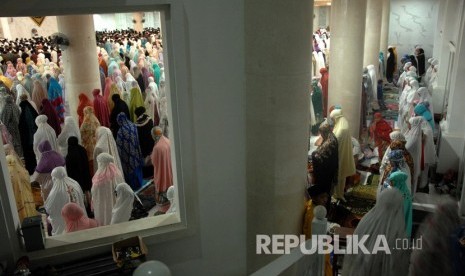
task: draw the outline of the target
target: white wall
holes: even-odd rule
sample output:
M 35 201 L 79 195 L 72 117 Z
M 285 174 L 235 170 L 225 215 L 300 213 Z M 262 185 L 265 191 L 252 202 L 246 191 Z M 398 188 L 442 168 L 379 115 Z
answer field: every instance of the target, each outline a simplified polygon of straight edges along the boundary
M 398 63 L 400 62 L 400 58 L 405 54 L 413 55 L 415 45 L 420 45 L 424 50 L 427 59 L 433 55 L 434 40 L 434 36 L 436 29 L 436 25 L 440 0 L 391 0 L 391 6 L 389 30 L 389 44 L 397 47 L 398 56 L 399 58 Z
M 173 32 L 186 28 L 185 40 L 176 40 L 172 43 L 186 43 L 187 52 L 178 54 L 187 55 L 189 67 L 175 69 L 187 72 L 188 76 L 185 90 L 179 91 L 181 100 L 189 105 L 191 110 L 184 110 L 191 114 L 193 135 L 181 138 L 191 141 L 194 147 L 192 165 L 196 169 L 186 180 L 186 185 L 197 185 L 196 193 L 185 195 L 195 198 L 198 203 L 198 223 L 191 236 L 149 246 L 149 257 L 160 260 L 168 264 L 176 275 L 244 275 L 246 270 L 246 246 L 245 155 L 244 62 L 244 0 L 206 0 L 184 1 L 168 0 L 164 3 L 174 3 L 183 9 L 177 16 L 183 18 L 168 18 L 173 25 Z M 22 3 L 20 8 L 14 0 L 3 0 L 0 15 L 11 14 L 25 15 L 52 12 L 110 13 L 115 8 L 128 5 L 126 0 L 103 1 L 87 0 L 76 1 L 44 0 L 31 0 Z M 162 3 L 155 0 L 130 1 L 134 6 L 141 3 L 150 4 Z M 87 256 L 99 251 L 90 250 L 73 254 Z M 65 262 L 68 256 L 61 256 L 58 261 Z M 0 244 L 6 244 L 3 234 L 0 238 Z M 4 220 L 0 211 L 0 224 Z
M 8 18 L 8 25 L 10 30 L 11 36 L 9 39 L 22 38 L 28 38 L 32 37 L 31 35 L 31 31 L 33 28 L 37 29 L 39 36 L 49 36 L 56 32 L 58 28 L 57 25 L 57 21 L 56 16 L 47 16 L 42 23 L 40 27 L 29 17 L 17 17 L 13 18 L 13 17 Z
M 132 21 L 133 18 L 132 13 L 124 13 L 126 14 L 118 13 L 114 13 L 110 14 L 94 14 L 94 20 L 95 30 L 98 31 L 110 30 L 121 29 L 134 28 Z M 160 12 L 146 12 L 144 17 L 145 21 L 144 23 L 144 27 L 152 27 L 156 28 L 161 27 L 160 16 Z

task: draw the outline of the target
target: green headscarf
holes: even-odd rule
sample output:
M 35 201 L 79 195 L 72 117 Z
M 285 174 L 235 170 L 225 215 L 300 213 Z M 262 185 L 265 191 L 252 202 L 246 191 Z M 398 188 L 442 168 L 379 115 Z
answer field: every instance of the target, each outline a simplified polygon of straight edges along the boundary
M 410 239 L 412 230 L 412 219 L 413 215 L 412 206 L 412 197 L 406 183 L 408 176 L 407 174 L 401 171 L 397 171 L 390 174 L 389 179 L 392 183 L 394 187 L 400 191 L 403 196 L 404 200 L 404 213 L 406 229 L 407 235 Z

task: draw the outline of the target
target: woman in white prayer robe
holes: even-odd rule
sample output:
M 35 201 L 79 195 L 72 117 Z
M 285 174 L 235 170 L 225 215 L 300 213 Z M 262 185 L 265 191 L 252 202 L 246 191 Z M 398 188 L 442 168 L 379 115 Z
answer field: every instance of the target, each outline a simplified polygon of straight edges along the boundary
M 124 222 L 129 221 L 133 208 L 134 197 L 134 193 L 131 187 L 126 183 L 119 183 L 116 187 L 116 202 L 112 210 L 111 224 L 115 224 Z
M 123 172 L 118 150 L 115 140 L 110 129 L 106 127 L 102 127 L 97 128 L 96 135 L 97 142 L 94 149 L 94 160 L 97 160 L 98 155 L 102 153 L 107 153 L 111 155 L 114 159 L 115 164 L 121 172 Z M 98 168 L 97 162 L 94 162 L 94 171 L 96 172 Z
M 354 235 L 358 235 L 359 239 L 364 235 L 369 235 L 364 244 L 365 248 L 369 251 L 369 254 L 365 254 L 359 250 L 357 254 L 345 254 L 342 275 L 347 276 L 370 276 L 374 275 L 393 276 L 408 275 L 409 265 L 409 257 L 408 250 L 396 249 L 396 241 L 404 239 L 407 240 L 404 213 L 404 200 L 401 192 L 397 189 L 389 189 L 380 194 L 375 206 L 363 217 L 354 231 Z M 378 250 L 375 255 L 371 253 L 377 249 Z M 382 242 L 379 241 L 382 237 Z
M 61 214 L 63 208 L 68 202 L 73 202 L 79 205 L 83 209 L 85 217 L 87 215 L 84 203 L 84 194 L 79 184 L 68 176 L 65 167 L 57 167 L 52 172 L 53 187 L 45 203 L 45 208 L 49 216 L 49 220 L 52 226 L 52 234 L 53 236 L 65 233 L 66 224 Z
M 30 95 L 22 84 L 19 84 L 16 86 L 17 94 L 16 104 L 19 106 L 22 100 L 21 99 L 23 95 L 25 95 L 27 99 L 27 100 L 35 110 L 35 111 L 39 112 L 36 104 L 31 100 L 31 96 Z
M 112 210 L 115 205 L 116 201 L 114 193 L 117 185 L 125 182 L 123 174 L 114 163 L 114 159 L 109 153 L 102 153 L 97 156 L 98 169 L 92 179 L 92 187 L 91 192 L 92 196 L 92 200 L 95 218 L 101 226 L 107 225 L 111 224 L 112 214 Z
M 80 130 L 74 117 L 70 116 L 66 116 L 63 128 L 57 139 L 57 145 L 59 150 L 63 157 L 67 155 L 68 143 L 68 138 L 73 136 L 78 138 L 78 143 L 81 144 L 81 135 Z
M 34 136 L 33 148 L 36 158 L 37 162 L 39 162 L 41 156 L 41 152 L 39 151 L 38 147 L 40 143 L 46 140 L 48 140 L 52 149 L 53 150 L 57 151 L 56 132 L 55 131 L 47 122 L 48 119 L 46 115 L 39 115 L 38 117 L 37 115 L 35 122 L 38 128 Z
M 420 183 L 420 188 L 424 188 L 428 183 L 427 179 L 425 179 L 425 173 L 427 176 L 428 169 L 428 165 L 433 165 L 436 161 L 435 149 L 434 145 L 432 129 L 428 122 L 421 116 L 416 116 L 409 119 L 410 129 L 405 136 L 407 141 L 406 148 L 410 153 L 413 159 L 414 165 L 414 174 L 412 177 L 412 185 L 413 187 L 412 194 L 416 193 L 417 188 L 418 178 L 422 175 L 422 180 Z M 424 159 L 422 164 L 422 147 L 423 149 Z

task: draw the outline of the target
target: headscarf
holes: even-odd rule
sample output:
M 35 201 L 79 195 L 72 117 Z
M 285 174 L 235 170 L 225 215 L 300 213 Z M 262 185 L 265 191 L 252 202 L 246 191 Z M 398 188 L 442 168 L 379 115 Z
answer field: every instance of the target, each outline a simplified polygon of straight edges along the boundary
M 128 184 L 124 183 L 119 183 L 116 187 L 116 203 L 112 210 L 112 215 L 111 224 L 115 224 L 124 222 L 129 221 L 133 207 L 134 197 L 134 192 Z
M 70 136 L 67 141 L 68 147 L 67 145 L 66 165 L 66 169 L 69 177 L 73 179 L 78 182 L 81 187 L 83 191 L 90 191 L 92 185 L 91 172 L 90 174 L 89 163 L 87 153 L 85 148 L 78 144 L 78 138 L 74 136 Z
M 52 149 L 51 145 L 50 145 L 49 141 L 45 140 L 39 144 L 38 149 L 41 154 L 41 157 L 35 170 L 39 173 L 49 173 L 55 168 L 61 166 L 65 166 L 66 164 L 65 159 L 59 153 Z
M 66 204 L 70 202 L 74 202 L 85 211 L 84 198 L 84 194 L 77 182 L 67 176 L 66 169 L 62 167 L 58 167 L 52 170 L 53 189 L 52 188 L 44 206 L 46 211 L 49 215 L 49 220 L 52 226 L 52 236 L 63 234 L 66 228 L 66 224 L 61 215 L 61 211 Z M 84 211 L 84 214 L 87 218 L 87 215 Z
M 408 250 L 396 249 L 396 241 L 408 238 L 405 229 L 406 229 L 403 209 L 403 198 L 400 192 L 396 189 L 389 189 L 382 193 L 374 206 L 361 220 L 354 231 L 354 235 L 361 237 L 364 235 L 369 235 L 364 244 L 366 248 L 370 253 L 369 256 L 360 251 L 358 254 L 349 254 L 345 256 L 342 274 L 346 276 L 375 275 L 391 276 L 402 275 L 407 275 L 409 267 L 408 254 Z M 382 251 L 375 254 L 371 254 L 377 242 L 378 235 L 384 235 L 391 254 L 387 254 Z
M 433 118 L 431 114 L 426 105 L 430 106 L 429 105 L 429 103 L 420 103 L 415 106 L 414 111 L 417 116 L 421 116 L 428 122 L 432 129 L 433 131 L 434 129 L 434 123 Z
M 13 190 L 17 209 L 19 218 L 21 222 L 27 217 L 36 216 L 37 214 L 31 186 L 29 180 L 29 176 L 27 172 L 13 155 L 7 155 L 6 160 L 8 167 L 8 171 L 10 175 Z
M 114 193 L 117 184 L 125 182 L 124 181 L 122 174 L 114 163 L 114 158 L 110 155 L 106 153 L 102 153 L 97 157 L 98 169 L 92 179 L 92 190 L 91 188 L 95 218 L 101 226 L 111 224 L 113 206 L 115 205 L 116 199 Z
M 338 144 L 338 155 L 339 159 L 338 172 L 338 178 L 344 178 L 353 175 L 355 172 L 355 166 L 352 149 L 352 141 L 349 126 L 347 119 L 343 115 L 341 109 L 334 109 L 330 114 L 331 119 L 335 121 L 333 132 L 337 140 Z
M 65 116 L 64 126 L 60 134 L 57 139 L 57 145 L 62 155 L 65 156 L 67 155 L 68 145 L 68 138 L 73 136 L 77 138 L 80 145 L 81 141 L 81 135 L 80 130 L 73 116 Z
M 146 111 L 144 107 L 138 107 L 135 111 L 137 118 L 135 125 L 136 125 L 138 133 L 140 147 L 141 149 L 142 155 L 144 158 L 152 153 L 154 142 L 151 135 L 151 131 L 154 126 L 154 121 L 144 112 Z
M 412 230 L 412 219 L 413 215 L 412 206 L 412 197 L 409 189 L 406 182 L 409 176 L 405 173 L 401 171 L 397 171 L 392 173 L 389 177 L 389 179 L 393 185 L 394 188 L 398 189 L 401 193 L 403 197 L 404 201 L 403 208 L 404 206 L 404 214 L 406 229 L 407 237 L 411 238 Z
M 96 136 L 95 136 L 97 128 L 100 127 L 100 123 L 94 114 L 92 107 L 84 107 L 84 119 L 80 129 L 82 141 L 82 146 L 86 149 L 89 162 L 93 161 L 93 154 L 96 142 Z M 93 164 L 91 167 L 93 168 Z
M 137 118 L 136 113 L 135 115 L 135 110 L 137 107 L 144 106 L 144 101 L 141 93 L 139 89 L 135 87 L 130 90 L 131 95 L 131 99 L 129 107 L 130 117 L 130 118 L 132 122 L 136 122 Z
M 96 160 L 99 154 L 103 153 L 107 153 L 113 156 L 115 164 L 122 173 L 123 171 L 117 145 L 110 129 L 105 127 L 100 127 L 97 129 L 96 136 L 97 142 L 94 150 L 93 159 Z M 98 170 L 96 161 L 94 164 L 94 171 Z
M 49 98 L 50 102 L 55 109 L 60 120 L 61 121 L 65 120 L 64 119 L 64 113 L 65 113 L 63 101 L 63 96 L 62 89 L 57 81 L 52 77 L 51 77 L 49 81 L 48 96 L 48 100 Z
M 114 107 L 110 115 L 110 122 L 111 124 L 110 129 L 111 129 L 114 136 L 116 139 L 116 136 L 120 127 L 117 121 L 117 117 L 121 112 L 125 113 L 128 118 L 130 117 L 129 109 L 125 101 L 122 100 L 118 94 L 112 95 L 112 99 L 114 103 Z
M 60 119 L 54 108 L 48 99 L 43 99 L 42 104 L 42 108 L 40 114 L 45 115 L 46 115 L 48 119 L 48 123 L 54 130 L 56 135 L 58 136 L 61 132 L 61 124 Z
M 142 179 L 135 179 L 130 176 L 140 170 L 143 164 L 143 159 L 140 148 L 137 127 L 128 119 L 124 113 L 120 113 L 117 117 L 117 121 L 121 128 L 118 131 L 116 142 L 118 149 L 119 155 L 121 159 L 123 170 L 127 183 L 130 184 L 133 189 L 140 186 Z
M 13 145 L 12 139 L 13 140 L 11 135 L 6 127 L 0 119 L 0 131 L 2 136 L 3 144 L 4 145 L 8 145 L 6 144 Z
M 98 89 L 94 89 L 92 93 L 94 97 L 93 105 L 95 114 L 99 121 L 101 126 L 110 127 L 109 114 L 110 113 L 108 108 L 107 103 L 104 98 L 100 94 L 100 90 Z
M 36 104 L 32 101 L 30 95 L 26 90 L 23 85 L 19 84 L 16 86 L 17 90 L 17 97 L 16 104 L 18 105 L 21 103 L 22 99 L 21 99 L 24 94 L 26 98 L 30 103 L 35 110 L 38 111 Z
M 452 236 L 456 230 L 461 224 L 458 212 L 458 206 L 456 201 L 451 199 L 447 199 L 437 204 L 435 212 L 429 215 L 420 226 L 418 232 L 417 236 L 422 238 L 422 247 L 413 249 L 410 260 L 411 266 L 411 276 L 436 275 L 459 275 L 454 273 L 452 244 Z
M 109 90 L 109 94 L 107 99 L 107 103 L 110 113 L 113 109 L 115 104 L 114 105 L 113 98 L 112 100 L 113 95 L 117 94 L 121 96 L 121 92 L 118 88 L 118 86 L 114 83 L 112 83 L 110 88 Z
M 155 92 L 153 91 L 153 87 L 157 88 L 155 83 L 150 83 L 146 91 L 146 96 L 144 104 L 147 111 L 148 117 L 149 115 L 152 119 L 153 118 L 154 125 L 158 125 L 160 121 L 160 119 L 158 109 L 158 105 L 155 96 Z
M 114 83 L 113 82 L 110 77 L 107 77 L 105 80 L 105 87 L 103 95 L 105 102 L 108 102 L 111 97 L 111 88 Z
M 78 97 L 79 97 L 79 102 L 77 110 L 77 112 L 79 119 L 79 126 L 81 126 L 84 119 L 84 108 L 89 107 L 93 107 L 93 102 L 89 99 L 87 95 L 83 93 L 80 93 Z
M 20 156 L 23 156 L 23 153 L 21 143 L 20 132 L 18 127 L 20 118 L 20 114 L 21 112 L 18 106 L 14 102 L 13 96 L 8 95 L 5 100 L 5 104 L 1 113 L 0 119 L 6 127 L 12 138 L 13 145 L 17 154 Z
M 36 105 L 36 106 L 40 111 L 42 108 L 42 102 L 44 99 L 48 99 L 48 97 L 47 93 L 43 87 L 43 85 L 37 80 L 36 79 L 33 83 L 32 100 Z
M 61 214 L 66 225 L 65 230 L 66 233 L 76 232 L 77 231 L 84 230 L 97 227 L 98 225 L 96 220 L 88 218 L 84 213 L 85 211 L 77 204 L 73 202 L 68 202 L 70 203 L 65 204 L 61 212 Z

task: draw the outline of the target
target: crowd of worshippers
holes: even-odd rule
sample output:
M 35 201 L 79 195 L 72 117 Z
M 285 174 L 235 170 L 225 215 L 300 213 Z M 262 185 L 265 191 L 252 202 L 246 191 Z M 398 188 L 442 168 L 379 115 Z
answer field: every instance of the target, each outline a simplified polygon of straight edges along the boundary
M 150 34 L 149 30 L 139 34 L 132 31 L 99 33 L 96 60 L 100 69 L 101 87 L 93 89 L 91 97 L 87 96 L 89 91 L 80 91 L 77 118 L 65 115 L 72 113 L 67 109 L 66 88 L 63 66 L 60 56 L 49 60 L 42 49 L 47 47 L 47 39 L 39 39 L 30 47 L 13 49 L 16 44 L 7 41 L 8 55 L 17 54 L 21 58 L 3 60 L 4 68 L 0 69 L 0 127 L 19 217 L 21 221 L 27 217 L 38 215 L 37 208 L 44 207 L 50 224 L 52 235 L 122 222 L 130 219 L 135 193 L 152 178 L 155 189 L 155 203 L 163 205 L 172 202 L 174 193 L 167 109 L 167 98 L 164 88 L 163 51 L 159 29 L 149 29 L 157 32 Z M 34 196 L 33 189 L 35 185 L 40 187 L 40 197 Z M 169 212 L 174 211 L 176 207 L 170 206 Z M 37 52 L 37 60 L 32 59 Z
M 427 62 L 429 67 L 425 68 L 424 51 L 420 48 L 415 48 L 415 55 L 406 55 L 401 60 L 398 72 L 394 50 L 389 48 L 386 75 L 381 74 L 380 78 L 387 77 L 387 85 L 398 90 L 398 116 L 394 127 L 378 112 L 373 113 L 373 120 L 368 129 L 372 144 L 375 148 L 378 166 L 379 180 L 376 191 L 376 204 L 361 220 L 355 228 L 354 235 L 370 235 L 365 245 L 370 252 L 375 248 L 377 234 L 384 234 L 389 247 L 395 249 L 389 254 L 361 254 L 349 255 L 345 258 L 343 266 L 343 275 L 407 275 L 410 269 L 412 275 L 437 274 L 447 271 L 452 275 L 452 263 L 461 265 L 459 276 L 465 273 L 463 261 L 454 259 L 454 254 L 458 257 L 465 233 L 458 216 L 458 204 L 453 200 L 443 201 L 434 213 L 426 220 L 416 233 L 416 237 L 422 236 L 423 240 L 432 239 L 423 249 L 401 250 L 396 249 L 396 240 L 403 238 L 409 239 L 414 237 L 412 226 L 412 203 L 414 194 L 420 192 L 428 193 L 429 180 L 428 175 L 429 167 L 437 162 L 433 137 L 435 127 L 431 99 L 437 76 L 438 60 L 431 57 Z M 329 210 L 332 196 L 336 201 L 344 201 L 346 180 L 355 175 L 357 162 L 366 155 L 360 145 L 359 140 L 351 136 L 350 124 L 343 114 L 344 107 L 332 106 L 327 108 L 322 87 L 327 90 L 326 70 L 320 83 L 312 82 L 312 91 L 321 107 L 315 108 L 314 113 L 325 118 L 318 128 L 318 136 L 310 142 L 310 148 L 314 147 L 309 158 L 310 181 L 312 185 L 307 189 L 308 200 L 305 209 L 303 232 L 308 239 L 311 235 L 311 226 L 316 206 L 324 206 Z M 439 259 L 435 260 L 435 252 L 440 245 L 447 253 Z M 326 259 L 325 275 L 331 275 L 329 254 Z M 312 96 L 311 104 L 316 105 Z

